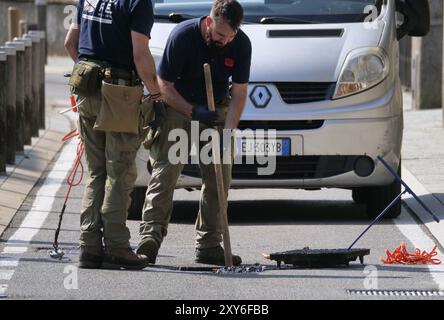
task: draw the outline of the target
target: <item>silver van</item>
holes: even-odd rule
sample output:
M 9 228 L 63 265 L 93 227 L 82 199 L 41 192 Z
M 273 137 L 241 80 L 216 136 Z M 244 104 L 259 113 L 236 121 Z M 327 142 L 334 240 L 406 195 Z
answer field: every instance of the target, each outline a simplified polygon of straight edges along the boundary
M 273 175 L 260 176 L 256 173 L 260 163 L 234 164 L 232 188 L 300 188 L 304 189 L 335 188 L 351 189 L 355 202 L 367 204 L 368 216 L 374 217 L 400 193 L 401 186 L 376 158 L 380 156 L 400 174 L 403 125 L 402 92 L 399 74 L 399 40 L 406 35 L 423 36 L 429 32 L 430 20 L 428 0 L 239 0 L 244 7 L 245 21 L 241 29 L 251 38 L 253 50 L 248 100 L 238 129 L 276 129 L 278 142 L 286 146 L 276 159 L 276 169 Z M 208 15 L 213 1 L 155 0 L 154 4 L 155 20 L 150 48 L 157 63 L 161 58 L 169 32 L 182 20 Z M 150 174 L 149 152 L 141 148 L 137 157 L 138 177 L 129 214 L 130 218 L 139 218 Z M 190 189 L 199 188 L 201 184 L 198 165 L 186 165 L 176 187 Z M 385 216 L 393 218 L 400 214 L 401 204 L 400 200 Z

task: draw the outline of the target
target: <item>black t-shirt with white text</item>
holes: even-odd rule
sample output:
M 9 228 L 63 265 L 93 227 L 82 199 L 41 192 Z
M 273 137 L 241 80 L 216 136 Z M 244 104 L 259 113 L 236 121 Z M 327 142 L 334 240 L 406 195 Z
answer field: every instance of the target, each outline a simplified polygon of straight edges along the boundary
M 129 69 L 135 69 L 133 58 L 133 51 L 131 35 L 131 30 L 145 35 L 150 38 L 150 33 L 154 22 L 153 11 L 151 0 L 79 0 L 77 8 L 77 23 L 80 29 L 79 42 L 79 55 L 89 56 L 99 60 L 103 60 L 114 66 Z

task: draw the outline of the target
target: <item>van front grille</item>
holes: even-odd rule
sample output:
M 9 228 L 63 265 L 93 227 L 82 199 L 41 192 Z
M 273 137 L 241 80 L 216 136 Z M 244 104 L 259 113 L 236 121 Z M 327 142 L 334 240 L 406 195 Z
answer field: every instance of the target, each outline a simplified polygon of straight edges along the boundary
M 290 130 L 309 130 L 318 129 L 322 127 L 324 123 L 324 120 L 293 120 L 279 121 L 245 120 L 241 120 L 238 126 L 238 130 L 244 130 L 248 129 L 255 130 L 268 130 L 273 129 L 277 131 Z
M 269 164 L 261 165 L 254 159 L 253 163 L 247 162 L 244 157 L 242 164 L 234 164 L 232 170 L 232 178 L 242 180 L 258 180 L 281 179 L 305 179 L 326 178 L 352 171 L 356 160 L 359 156 L 293 156 L 289 157 L 276 157 L 276 170 L 274 174 L 270 175 L 258 175 L 258 168 L 266 168 Z M 200 171 L 198 165 L 185 165 L 182 174 L 192 177 L 200 177 Z
M 318 101 L 331 100 L 335 87 L 336 83 L 324 82 L 275 82 L 274 84 L 278 90 L 284 102 L 288 104 L 296 104 L 314 102 Z

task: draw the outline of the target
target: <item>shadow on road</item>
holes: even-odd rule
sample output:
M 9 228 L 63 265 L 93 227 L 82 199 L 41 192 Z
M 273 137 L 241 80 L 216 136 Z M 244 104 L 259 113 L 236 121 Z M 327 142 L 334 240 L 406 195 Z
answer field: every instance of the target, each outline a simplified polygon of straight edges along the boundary
M 366 215 L 366 209 L 365 205 L 356 204 L 352 201 L 329 201 L 297 200 L 241 200 L 241 201 L 229 201 L 228 214 L 230 224 L 247 224 L 280 223 L 284 222 L 289 223 L 293 222 L 299 224 L 311 224 L 317 222 L 322 222 L 325 224 L 354 224 L 366 225 L 371 221 Z M 199 201 L 175 201 L 171 222 L 182 223 L 194 223 L 199 209 Z M 387 224 L 392 224 L 391 220 L 386 220 L 378 223 Z

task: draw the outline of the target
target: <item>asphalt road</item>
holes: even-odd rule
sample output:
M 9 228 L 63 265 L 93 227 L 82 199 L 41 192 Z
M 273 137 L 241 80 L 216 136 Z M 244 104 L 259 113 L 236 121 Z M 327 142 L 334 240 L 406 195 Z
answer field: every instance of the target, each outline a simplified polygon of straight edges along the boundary
M 263 259 L 261 254 L 301 248 L 346 248 L 369 222 L 365 215 L 365 207 L 352 202 L 350 191 L 337 189 L 317 191 L 283 190 L 230 190 L 229 220 L 233 253 L 241 255 L 245 264 L 262 264 L 268 266 L 268 270 L 259 273 L 219 274 L 207 271 L 203 272 L 173 270 L 176 266 L 195 267 L 200 265 L 194 263 L 194 223 L 197 212 L 199 192 L 176 190 L 174 212 L 168 235 L 163 244 L 156 265 L 141 271 L 84 270 L 75 268 L 78 258 L 79 214 L 83 185 L 73 189 L 64 218 L 59 242 L 66 254 L 63 260 L 53 260 L 48 255 L 67 188 L 64 178 L 75 146 L 70 144 L 52 165 L 28 197 L 0 242 L 0 299 L 233 299 L 237 300 L 264 299 L 278 300 L 295 299 L 443 299 L 438 296 L 367 296 L 352 294 L 347 290 L 443 290 L 443 279 L 444 271 L 443 267 L 384 265 L 380 260 L 385 257 L 386 248 L 393 249 L 404 241 L 411 251 L 415 245 L 430 250 L 433 243 L 425 228 L 418 224 L 405 209 L 400 219 L 383 221 L 376 225 L 358 243 L 356 247 L 371 249 L 370 255 L 365 257 L 365 266 L 353 261 L 349 268 L 343 267 L 324 269 L 288 269 L 276 270 L 274 262 Z M 132 236 L 131 243 L 135 248 L 138 241 L 138 221 L 128 221 Z

